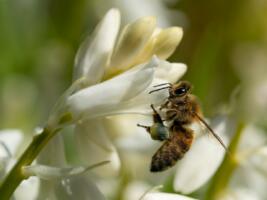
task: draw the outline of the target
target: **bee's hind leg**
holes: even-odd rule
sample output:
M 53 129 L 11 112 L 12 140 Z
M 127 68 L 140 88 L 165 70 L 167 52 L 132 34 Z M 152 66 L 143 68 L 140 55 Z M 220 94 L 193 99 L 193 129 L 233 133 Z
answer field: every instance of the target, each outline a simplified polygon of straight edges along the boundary
M 164 121 L 166 120 L 163 120 L 158 112 L 155 108 L 153 104 L 151 104 L 151 107 L 153 111 L 153 122 L 155 123 L 159 123 L 163 125 L 164 127 L 163 122 Z
M 147 132 L 150 133 L 151 127 L 150 126 L 140 125 L 142 124 L 137 124 L 138 127 L 142 127 L 142 128 L 146 129 Z

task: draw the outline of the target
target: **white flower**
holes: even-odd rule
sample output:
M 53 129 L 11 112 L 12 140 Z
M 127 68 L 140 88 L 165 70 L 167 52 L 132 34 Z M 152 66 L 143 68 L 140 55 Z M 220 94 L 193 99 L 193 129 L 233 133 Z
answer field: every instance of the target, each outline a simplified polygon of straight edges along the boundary
M 228 187 L 222 193 L 219 199 L 222 200 L 227 199 L 225 200 L 252 199 L 259 200 L 267 198 L 267 191 L 266 193 L 267 181 L 266 179 L 267 175 L 267 157 L 266 134 L 263 130 L 259 128 L 254 125 L 247 125 L 242 133 L 242 137 L 239 143 L 236 155 L 238 164 L 234 172 Z
M 154 71 L 163 82 L 167 75 L 171 75 L 173 81 L 175 81 L 184 74 L 186 70 L 186 66 L 182 64 L 172 64 L 152 57 L 154 54 L 162 59 L 168 58 L 173 52 L 180 41 L 182 36 L 182 30 L 177 27 L 161 30 L 156 29 L 156 21 L 154 17 L 145 17 L 140 19 L 133 23 L 126 26 L 118 37 L 116 44 L 114 44 L 119 27 L 119 12 L 113 8 L 106 15 L 98 27 L 90 43 L 87 41 L 83 44 L 77 54 L 74 72 L 76 79 L 87 78 L 83 83 L 85 87 L 68 97 L 67 104 L 75 119 L 99 117 L 114 114 L 120 110 L 130 108 L 134 105 L 140 105 L 149 104 L 149 102 L 136 102 L 130 101 L 136 96 L 146 89 L 155 78 Z
M 106 128 L 103 123 L 106 117 L 111 115 L 131 113 L 138 114 L 147 114 L 151 113 L 150 104 L 160 104 L 168 95 L 167 91 L 163 91 L 153 95 L 148 94 L 155 84 L 167 82 L 175 83 L 185 72 L 187 67 L 184 64 L 172 63 L 165 61 L 173 52 L 180 41 L 182 36 L 182 28 L 174 27 L 162 30 L 156 27 L 156 19 L 153 17 L 145 17 L 125 26 L 118 36 L 120 20 L 119 10 L 111 9 L 105 16 L 94 32 L 92 37 L 88 38 L 81 46 L 78 52 L 75 60 L 74 75 L 74 83 L 55 107 L 48 124 L 52 126 L 57 124 L 64 123 L 66 119 L 76 124 L 75 133 L 75 138 L 79 152 L 85 165 L 89 165 L 106 160 L 112 161 L 107 165 L 96 170 L 102 175 L 107 173 L 112 174 L 117 173 L 120 168 L 120 161 L 115 148 L 108 136 Z
M 88 167 L 74 167 L 70 168 L 67 164 L 65 159 L 64 146 L 63 140 L 61 135 L 56 135 L 49 143 L 44 149 L 38 158 L 38 165 L 34 166 L 24 169 L 25 176 L 29 174 L 40 177 L 41 178 L 40 187 L 38 194 L 38 199 L 77 199 L 100 200 L 105 200 L 104 196 L 86 174 Z
M 121 34 L 117 37 L 120 21 L 120 15 L 118 10 L 112 8 L 97 27 L 93 35 L 82 44 L 75 59 L 74 76 L 74 82 L 54 107 L 47 124 L 48 128 L 62 127 L 67 123 L 75 123 L 75 139 L 80 155 L 83 156 L 84 166 L 89 166 L 104 161 L 111 161 L 106 165 L 94 171 L 102 175 L 118 173 L 120 166 L 120 161 L 116 149 L 110 140 L 103 122 L 107 116 L 124 113 L 133 113 L 144 114 L 151 113 L 150 103 L 159 104 L 167 95 L 166 91 L 160 92 L 156 95 L 149 95 L 148 91 L 152 90 L 154 84 L 177 81 L 186 71 L 186 65 L 177 63 L 170 63 L 164 60 L 172 54 L 182 37 L 182 30 L 178 27 L 162 30 L 156 28 L 156 21 L 154 17 L 144 17 L 123 28 Z M 61 135 L 56 135 L 41 153 L 38 159 L 38 165 L 26 166 L 22 170 L 25 176 L 37 176 L 42 179 L 38 195 L 42 198 L 52 198 L 70 199 L 74 197 L 80 199 L 88 195 L 94 199 L 103 199 L 103 195 L 99 192 L 92 182 L 86 178 L 78 175 L 87 171 L 88 167 L 69 167 L 66 163 Z
M 71 199 L 75 198 L 82 199 L 103 200 L 105 199 L 96 186 L 88 177 L 84 176 L 85 172 L 91 168 L 89 167 L 69 167 L 66 163 L 65 159 L 63 143 L 60 135 L 57 135 L 44 150 L 38 162 L 43 165 L 35 164 L 23 167 L 22 172 L 24 175 L 30 177 L 29 179 L 23 181 L 16 190 L 13 197 L 17 200 L 21 200 L 48 199 Z M 12 164 L 13 165 L 16 160 L 15 156 L 23 138 L 23 133 L 18 130 L 2 130 L 0 133 L 0 176 L 4 177 L 7 173 Z
M 57 103 L 52 111 L 46 126 L 48 130 L 55 131 L 67 124 L 75 124 L 75 139 L 86 167 L 69 167 L 66 163 L 61 135 L 56 135 L 39 155 L 37 165 L 22 167 L 23 176 L 37 176 L 41 179 L 38 199 L 104 199 L 103 195 L 99 192 L 95 185 L 87 178 L 79 175 L 86 172 L 91 165 L 104 161 L 110 161 L 109 166 L 97 170 L 102 174 L 118 172 L 120 168 L 120 161 L 116 149 L 109 139 L 102 121 L 108 116 L 117 114 L 128 113 L 144 114 L 151 113 L 150 103 L 159 104 L 168 96 L 166 91 L 160 92 L 156 95 L 148 95 L 154 84 L 177 81 L 185 72 L 187 67 L 183 64 L 171 63 L 165 61 L 173 52 L 180 41 L 182 36 L 182 29 L 177 27 L 162 30 L 156 27 L 156 19 L 152 17 L 144 17 L 124 27 L 118 37 L 120 14 L 118 10 L 112 8 L 97 27 L 92 37 L 84 42 L 77 53 L 74 70 L 74 82 Z
M 18 152 L 18 150 L 20 147 L 22 143 L 23 138 L 23 134 L 20 130 L 14 129 L 8 129 L 4 130 L 1 130 L 0 133 L 0 178 L 2 179 L 8 172 L 15 162 L 15 156 Z M 23 182 L 16 190 L 13 196 L 17 200 L 22 200 L 27 199 L 31 200 L 36 199 L 36 198 L 38 191 L 38 186 L 39 182 L 36 177 Z

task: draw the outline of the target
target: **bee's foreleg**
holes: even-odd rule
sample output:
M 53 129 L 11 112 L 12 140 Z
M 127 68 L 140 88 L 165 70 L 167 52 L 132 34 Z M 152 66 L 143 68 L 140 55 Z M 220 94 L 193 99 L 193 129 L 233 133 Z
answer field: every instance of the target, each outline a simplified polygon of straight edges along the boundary
M 168 107 L 169 101 L 168 100 L 160 106 L 159 110 L 163 110 L 163 109 Z
M 166 112 L 166 119 L 169 120 L 167 121 L 172 120 L 178 115 L 178 111 L 175 109 L 168 109 Z
M 151 107 L 153 111 L 153 122 L 155 123 L 159 123 L 163 125 L 163 121 L 166 121 L 162 119 L 160 115 L 154 107 L 153 103 L 152 105 L 151 103 Z

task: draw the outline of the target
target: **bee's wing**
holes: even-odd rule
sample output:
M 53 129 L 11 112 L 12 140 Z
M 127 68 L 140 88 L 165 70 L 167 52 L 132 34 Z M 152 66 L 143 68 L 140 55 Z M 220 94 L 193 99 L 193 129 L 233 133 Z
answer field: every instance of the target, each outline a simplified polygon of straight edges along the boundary
M 177 160 L 181 159 L 184 155 L 189 149 L 193 140 L 193 132 L 189 129 L 178 126 L 174 126 L 176 127 L 172 127 L 172 132 L 170 138 L 163 143 L 163 144 L 153 156 L 152 159 L 150 171 L 153 172 L 158 172 L 163 171 L 174 165 L 177 161 Z
M 195 117 L 206 127 L 209 131 L 217 140 L 222 146 L 225 150 L 228 155 L 231 156 L 232 156 L 226 145 L 225 145 L 223 141 L 213 130 L 201 116 L 196 113 L 194 113 Z

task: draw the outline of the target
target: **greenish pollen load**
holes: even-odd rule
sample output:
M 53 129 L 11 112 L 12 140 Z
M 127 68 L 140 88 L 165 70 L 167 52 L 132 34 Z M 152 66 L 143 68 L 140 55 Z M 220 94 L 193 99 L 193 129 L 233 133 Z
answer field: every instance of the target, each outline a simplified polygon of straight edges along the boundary
M 150 132 L 152 139 L 160 140 L 164 140 L 168 138 L 169 138 L 169 132 L 165 126 L 163 124 L 159 123 L 156 123 L 152 125 L 150 131 Z

